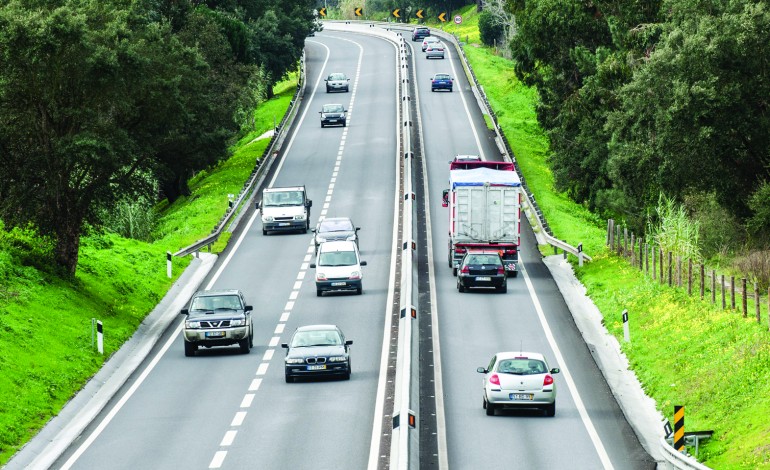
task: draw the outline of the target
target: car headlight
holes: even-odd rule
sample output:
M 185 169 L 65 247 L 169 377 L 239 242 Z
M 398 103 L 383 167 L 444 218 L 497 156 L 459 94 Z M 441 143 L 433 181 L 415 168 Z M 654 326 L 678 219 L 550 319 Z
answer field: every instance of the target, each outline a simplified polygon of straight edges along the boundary
M 322 113 L 321 116 L 322 119 L 326 119 L 327 117 L 325 113 Z
M 349 279 L 359 279 L 361 278 L 361 274 L 360 271 L 354 271 L 350 274 Z
M 327 278 L 324 273 L 318 272 L 316 275 L 316 281 L 325 281 Z
M 200 328 L 200 322 L 198 321 L 186 321 L 185 324 L 185 328 L 190 329 L 196 329 Z
M 285 361 L 286 364 L 300 364 L 304 363 L 304 359 L 300 358 L 287 358 Z
M 305 218 L 306 218 L 304 214 L 299 214 L 301 215 L 296 215 L 294 216 L 294 220 L 305 220 Z
M 235 320 L 231 320 L 230 322 L 230 326 L 235 327 L 245 326 L 246 324 L 246 320 L 244 319 L 237 319 Z
M 328 358 L 329 362 L 346 362 L 347 358 L 344 356 L 332 356 Z
M 262 218 L 263 222 L 273 222 L 274 220 L 273 216 L 263 216 Z

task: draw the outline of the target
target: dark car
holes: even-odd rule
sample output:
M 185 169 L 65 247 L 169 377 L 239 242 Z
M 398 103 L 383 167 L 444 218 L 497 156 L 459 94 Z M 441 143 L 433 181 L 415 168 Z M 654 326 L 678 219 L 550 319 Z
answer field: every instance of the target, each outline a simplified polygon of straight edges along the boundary
M 346 113 L 347 111 L 342 104 L 325 104 L 320 112 L 321 116 L 321 126 L 322 128 L 328 125 L 340 125 L 344 127 L 346 126 Z
M 498 291 L 503 292 L 507 292 L 507 277 L 504 265 L 501 257 L 498 252 L 490 251 L 469 251 L 463 258 L 458 268 L 457 285 L 458 292 L 464 292 L 470 288 L 493 288 Z
M 446 89 L 452 92 L 453 86 L 453 81 L 450 75 L 445 73 L 436 73 L 431 79 L 431 91 Z
M 293 334 L 289 343 L 282 343 L 282 347 L 287 349 L 285 360 L 285 380 L 289 384 L 299 377 L 328 376 L 339 376 L 346 380 L 350 380 L 351 372 L 350 345 L 354 344 L 352 340 L 346 340 L 342 331 L 336 325 L 306 325 L 298 328 Z
M 430 29 L 427 27 L 417 27 L 413 29 L 412 34 L 412 41 L 416 41 L 424 39 L 426 37 L 431 35 Z
M 349 83 L 350 79 L 343 73 L 332 73 L 325 79 L 326 83 L 326 93 L 337 91 L 349 92 Z
M 317 253 L 320 244 L 327 241 L 345 241 L 343 240 L 354 241 L 358 246 L 359 242 L 357 233 L 361 228 L 355 226 L 349 217 L 326 217 L 318 223 L 315 229 L 313 229 L 314 235 L 315 252 Z
M 242 353 L 248 354 L 253 345 L 254 332 L 251 316 L 252 306 L 246 304 L 243 294 L 238 290 L 206 290 L 195 293 L 190 301 L 188 308 L 182 309 L 180 313 L 186 316 L 183 335 L 185 356 L 194 356 L 199 347 L 224 346 L 238 344 Z

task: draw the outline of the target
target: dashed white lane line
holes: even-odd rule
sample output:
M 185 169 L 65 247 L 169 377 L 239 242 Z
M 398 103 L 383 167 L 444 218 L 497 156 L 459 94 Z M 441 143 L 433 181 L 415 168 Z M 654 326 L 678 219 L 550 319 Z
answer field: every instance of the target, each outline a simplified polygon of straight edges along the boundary
M 242 425 L 243 421 L 244 421 L 247 414 L 247 412 L 245 411 L 237 411 L 231 423 L 231 426 L 236 427 Z
M 272 337 L 269 343 L 269 347 L 275 347 L 279 344 L 280 338 L 279 336 L 276 336 Z
M 237 434 L 237 431 L 233 430 L 228 430 L 225 434 L 220 444 L 221 447 L 224 447 L 232 445 Z
M 274 354 L 275 349 L 269 349 L 265 351 L 262 361 L 270 361 L 272 358 Z
M 288 301 L 285 306 L 284 309 L 285 310 L 291 311 L 293 309 L 295 302 L 293 301 Z
M 214 469 L 221 468 L 221 466 L 227 453 L 227 451 L 217 451 L 214 456 L 209 466 L 210 469 Z
M 293 290 L 290 294 L 289 298 L 291 299 L 289 300 L 296 300 L 298 296 L 299 292 L 298 290 Z
M 248 391 L 258 391 L 260 387 L 262 380 L 261 378 L 255 378 L 257 379 L 253 379 L 248 389 Z
M 275 329 L 274 334 L 278 334 L 279 335 L 283 333 L 285 328 L 285 324 L 281 323 L 277 324 Z
M 265 363 L 261 363 L 258 368 L 256 374 L 259 376 L 263 376 L 266 374 L 269 364 Z
M 287 322 L 290 315 L 290 312 L 286 311 L 287 312 L 283 312 L 279 321 L 282 322 Z
M 240 407 L 241 408 L 247 408 L 251 407 L 251 405 L 255 396 L 255 394 L 251 393 L 247 393 L 242 400 Z

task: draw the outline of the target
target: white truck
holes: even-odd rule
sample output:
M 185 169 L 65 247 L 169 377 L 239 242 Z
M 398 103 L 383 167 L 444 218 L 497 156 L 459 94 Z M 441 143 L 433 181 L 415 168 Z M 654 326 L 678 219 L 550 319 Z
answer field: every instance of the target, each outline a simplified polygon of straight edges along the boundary
M 304 185 L 294 187 L 277 187 L 267 188 L 263 190 L 262 200 L 257 205 L 257 209 L 261 211 L 262 229 L 263 236 L 270 231 L 277 231 L 298 230 L 306 233 L 310 227 L 310 209 L 313 203 L 307 197 Z
M 506 271 L 513 277 L 517 276 L 520 233 L 521 183 L 512 163 L 504 162 L 456 160 L 450 163 L 450 188 L 443 191 L 443 206 L 449 208 L 449 228 L 448 263 L 455 275 L 464 255 L 470 250 L 496 251 L 501 255 Z

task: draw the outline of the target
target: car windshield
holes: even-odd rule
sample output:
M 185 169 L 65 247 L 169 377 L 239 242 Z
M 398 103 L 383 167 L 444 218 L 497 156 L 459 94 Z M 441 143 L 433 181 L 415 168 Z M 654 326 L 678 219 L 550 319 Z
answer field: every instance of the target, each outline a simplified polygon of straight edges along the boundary
M 344 109 L 342 105 L 334 104 L 336 105 L 324 105 L 322 109 L 324 113 L 343 112 Z
M 342 341 L 339 332 L 335 330 L 310 330 L 308 331 L 298 331 L 292 339 L 291 347 L 334 346 L 342 345 Z
M 329 75 L 328 80 L 337 81 L 346 80 L 346 78 L 345 74 L 341 73 L 334 73 Z
M 353 231 L 354 229 L 351 221 L 347 219 L 326 219 L 321 223 L 318 231 L 322 233 L 328 232 L 349 231 Z
M 437 74 L 434 76 L 434 80 L 449 80 L 449 75 L 445 74 Z
M 547 369 L 543 361 L 535 359 L 519 358 L 502 360 L 498 363 L 497 372 L 518 375 L 529 375 L 542 374 L 547 372 Z
M 355 252 L 351 251 L 340 251 L 338 252 L 325 252 L 320 254 L 318 265 L 321 266 L 327 266 L 331 267 L 338 266 L 351 266 L 357 264 L 357 258 Z
M 466 260 L 465 264 L 472 265 L 497 265 L 501 264 L 499 256 L 495 255 L 480 254 L 478 255 L 468 255 L 468 259 Z
M 281 191 L 279 192 L 267 192 L 264 194 L 263 203 L 264 206 L 289 206 L 302 205 L 302 191 Z
M 191 306 L 191 310 L 205 311 L 228 310 L 238 310 L 242 309 L 242 304 L 238 295 L 212 295 L 210 296 L 199 296 L 194 299 Z

